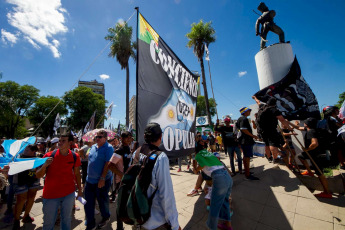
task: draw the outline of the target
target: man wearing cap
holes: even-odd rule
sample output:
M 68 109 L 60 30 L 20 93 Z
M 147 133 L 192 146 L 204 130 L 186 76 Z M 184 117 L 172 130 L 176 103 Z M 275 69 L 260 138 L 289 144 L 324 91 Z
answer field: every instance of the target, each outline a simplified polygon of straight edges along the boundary
M 169 169 L 169 160 L 167 156 L 164 152 L 161 152 L 156 161 L 152 171 L 152 178 L 151 183 L 147 191 L 147 196 L 151 197 L 155 190 L 155 188 L 158 188 L 152 200 L 151 213 L 150 217 L 139 229 L 169 229 L 176 230 L 180 229 L 178 221 L 178 214 L 175 200 L 173 187 Z M 145 129 L 144 136 L 145 143 L 133 154 L 133 163 L 143 162 L 145 158 L 149 155 L 151 151 L 155 150 L 159 151 L 159 147 L 162 140 L 162 131 L 160 125 L 156 123 L 149 123 Z
M 230 124 L 231 118 L 227 116 L 224 120 L 225 126 L 223 126 L 219 127 L 219 120 L 217 119 L 215 130 L 216 131 L 221 133 L 223 142 L 227 149 L 227 151 L 230 157 L 230 163 L 233 176 L 236 175 L 234 161 L 234 153 L 236 153 L 238 161 L 238 166 L 240 174 L 242 171 L 242 163 L 241 152 L 239 148 L 237 138 L 235 137 L 233 128 Z
M 260 179 L 250 174 L 250 158 L 253 157 L 253 147 L 254 143 L 255 143 L 253 139 L 258 139 L 258 137 L 257 136 L 252 134 L 252 129 L 248 120 L 246 117 L 250 115 L 251 111 L 252 110 L 247 107 L 242 107 L 240 110 L 241 116 L 238 120 L 236 124 L 237 128 L 238 127 L 241 132 L 239 139 L 243 153 L 244 158 L 243 158 L 245 173 L 245 179 L 248 180 L 258 180 Z
M 272 97 L 267 102 L 267 104 L 262 107 L 262 111 L 260 121 L 265 125 L 260 124 L 261 134 L 263 141 L 269 148 L 273 155 L 273 159 L 276 161 L 280 152 L 279 152 L 278 148 L 284 145 L 283 139 L 281 138 L 281 134 L 277 131 L 278 119 L 288 130 L 292 131 L 293 129 L 288 121 L 283 117 L 281 113 L 276 107 L 276 98 Z M 287 156 L 283 156 L 284 162 L 285 160 L 288 166 Z

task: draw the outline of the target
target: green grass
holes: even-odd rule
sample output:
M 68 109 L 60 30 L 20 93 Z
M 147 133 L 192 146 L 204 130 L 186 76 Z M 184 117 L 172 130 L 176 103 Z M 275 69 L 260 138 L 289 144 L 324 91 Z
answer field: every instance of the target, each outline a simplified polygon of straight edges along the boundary
M 338 170 L 340 169 L 340 165 L 338 165 L 338 166 L 326 168 L 323 169 L 323 172 L 326 177 L 330 177 L 333 176 L 333 170 Z

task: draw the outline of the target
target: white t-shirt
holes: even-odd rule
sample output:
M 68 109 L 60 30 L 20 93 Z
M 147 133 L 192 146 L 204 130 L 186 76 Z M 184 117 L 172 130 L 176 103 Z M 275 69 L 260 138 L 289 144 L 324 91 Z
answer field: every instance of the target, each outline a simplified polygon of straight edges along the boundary
M 207 176 L 211 177 L 212 172 L 216 170 L 224 168 L 224 166 L 205 166 L 202 170 Z

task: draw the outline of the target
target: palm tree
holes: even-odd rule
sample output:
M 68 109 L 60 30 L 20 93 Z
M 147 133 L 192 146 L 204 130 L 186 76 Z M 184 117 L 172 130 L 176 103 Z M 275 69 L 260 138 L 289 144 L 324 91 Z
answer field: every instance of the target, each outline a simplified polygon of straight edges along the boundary
M 104 38 L 112 42 L 110 49 L 109 57 L 116 58 L 120 65 L 121 65 L 121 69 L 126 69 L 126 126 L 129 127 L 129 68 L 128 63 L 131 56 L 135 62 L 136 56 L 135 51 L 136 47 L 136 43 L 131 41 L 132 37 L 132 27 L 126 25 L 128 24 L 121 23 L 117 23 L 115 28 L 108 28 L 108 35 Z
M 200 19 L 199 23 L 193 23 L 191 26 L 191 32 L 187 34 L 186 35 L 186 36 L 189 40 L 187 44 L 188 49 L 189 48 L 193 47 L 193 53 L 197 56 L 199 63 L 200 61 L 202 76 L 202 82 L 204 90 L 205 102 L 206 106 L 206 110 L 209 122 L 211 123 L 211 118 L 209 104 L 207 89 L 206 82 L 204 66 L 203 60 L 205 48 L 205 45 L 209 46 L 208 45 L 216 40 L 215 35 L 215 31 L 213 27 L 211 26 L 212 22 L 209 22 L 205 23 L 201 20 Z

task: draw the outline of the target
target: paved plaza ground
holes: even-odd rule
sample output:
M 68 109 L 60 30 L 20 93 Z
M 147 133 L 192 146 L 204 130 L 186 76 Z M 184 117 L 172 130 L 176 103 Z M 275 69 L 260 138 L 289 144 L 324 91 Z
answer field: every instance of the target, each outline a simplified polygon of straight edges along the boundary
M 293 173 L 284 166 L 280 165 L 278 167 L 268 162 L 265 158 L 255 157 L 251 163 L 253 172 L 261 181 L 245 181 L 243 175 L 237 174 L 233 179 L 234 181 L 232 194 L 234 214 L 232 218 L 233 230 L 271 230 L 275 229 L 316 230 L 336 230 L 345 229 L 345 200 L 344 196 L 334 196 L 334 199 L 326 199 L 318 200 L 313 195 L 300 181 Z M 200 230 L 207 229 L 205 224 L 207 219 L 208 213 L 204 201 L 204 193 L 190 198 L 186 194 L 194 187 L 197 177 L 183 165 L 182 172 L 177 172 L 178 166 L 174 164 L 171 168 L 171 174 L 174 187 L 174 191 L 179 217 L 179 222 L 182 229 L 191 229 Z M 36 219 L 32 224 L 22 224 L 22 229 L 29 230 L 38 229 L 42 229 L 42 190 L 40 190 L 36 196 L 36 201 L 30 214 Z M 85 229 L 84 220 L 84 210 L 82 209 L 74 213 L 72 224 L 73 229 Z M 111 202 L 111 222 L 103 229 L 116 229 L 115 204 Z M 7 224 L 2 221 L 0 223 L 0 229 L 11 229 L 13 224 Z M 222 159 L 229 168 L 229 158 L 222 155 Z M 2 220 L 5 209 L 4 204 L 0 211 L 0 217 Z M 98 213 L 96 221 L 100 221 L 101 217 Z M 125 229 L 131 229 L 131 226 L 125 226 Z M 78 201 L 77 206 L 82 206 Z M 55 229 L 60 229 L 57 225 Z

